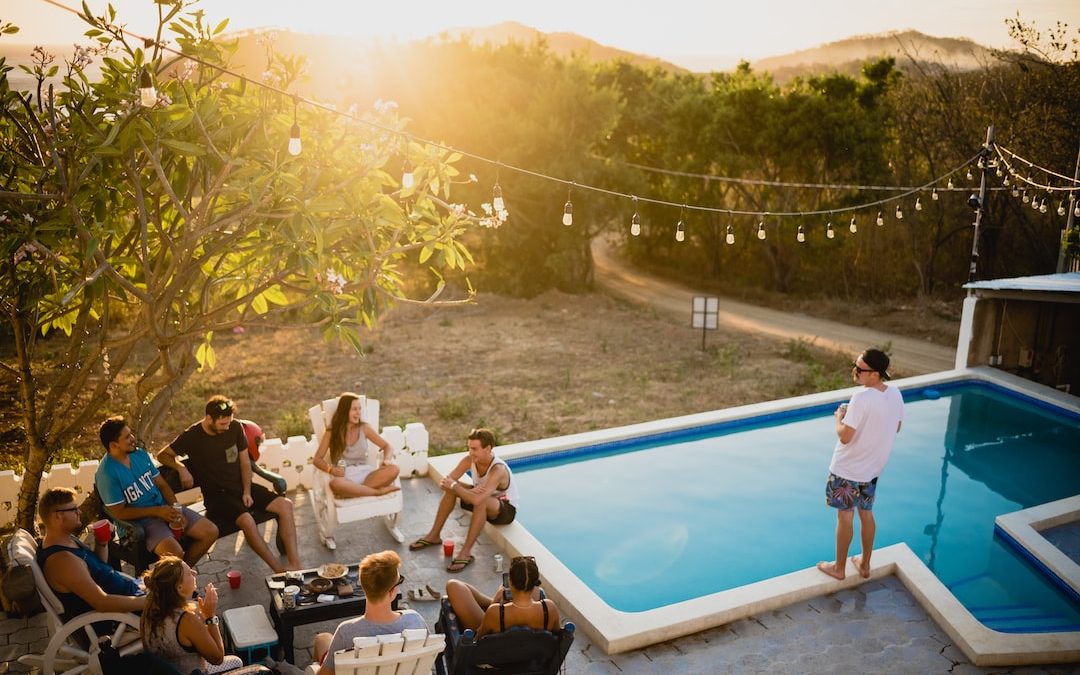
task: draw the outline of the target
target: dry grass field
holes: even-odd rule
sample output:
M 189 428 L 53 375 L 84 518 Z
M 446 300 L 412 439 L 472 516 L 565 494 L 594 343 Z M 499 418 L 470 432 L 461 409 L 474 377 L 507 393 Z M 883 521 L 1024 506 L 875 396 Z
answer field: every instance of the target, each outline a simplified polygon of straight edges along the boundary
M 739 332 L 709 332 L 706 350 L 701 350 L 701 333 L 657 313 L 597 294 L 568 295 L 553 291 L 529 300 L 481 294 L 474 305 L 444 309 L 401 307 L 386 315 L 376 330 L 366 335 L 367 353 L 362 357 L 343 345 L 324 342 L 315 327 L 256 328 L 216 337 L 217 368 L 193 376 L 174 401 L 167 420 L 144 439 L 156 449 L 200 417 L 204 399 L 217 392 L 237 400 L 241 416 L 259 422 L 270 437 L 311 434 L 305 410 L 315 402 L 350 389 L 380 399 L 382 425 L 421 421 L 429 428 L 434 451 L 459 450 L 472 426 L 490 426 L 503 444 L 693 413 L 846 386 L 851 355 L 830 353 L 803 342 L 787 342 Z M 88 428 L 65 455 L 99 456 L 95 428 Z M 6 465 L 12 466 L 17 418 L 5 417 Z M 124 413 L 124 392 L 117 391 L 115 412 Z

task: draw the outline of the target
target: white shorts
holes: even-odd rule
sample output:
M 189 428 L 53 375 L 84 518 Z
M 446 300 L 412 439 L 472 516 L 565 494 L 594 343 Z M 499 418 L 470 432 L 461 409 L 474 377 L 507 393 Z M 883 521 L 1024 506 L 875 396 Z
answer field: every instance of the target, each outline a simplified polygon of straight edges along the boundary
M 350 481 L 358 484 L 362 484 L 369 474 L 375 470 L 375 467 L 365 464 L 357 464 L 355 465 L 347 465 L 345 468 L 345 478 Z

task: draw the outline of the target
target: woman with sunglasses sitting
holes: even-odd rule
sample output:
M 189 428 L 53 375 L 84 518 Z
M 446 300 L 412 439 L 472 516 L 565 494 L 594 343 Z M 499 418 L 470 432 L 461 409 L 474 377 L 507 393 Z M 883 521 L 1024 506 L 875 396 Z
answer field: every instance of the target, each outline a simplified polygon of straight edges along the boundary
M 457 580 L 448 580 L 446 588 L 448 599 L 460 622 L 462 630 L 471 629 L 476 631 L 478 636 L 503 631 L 514 626 L 553 631 L 558 630 L 561 624 L 558 610 L 553 601 L 544 597 L 539 587 L 540 579 L 537 564 L 532 556 L 512 558 L 508 576 L 510 584 L 510 589 L 500 587 L 493 597 L 488 597 L 471 585 Z

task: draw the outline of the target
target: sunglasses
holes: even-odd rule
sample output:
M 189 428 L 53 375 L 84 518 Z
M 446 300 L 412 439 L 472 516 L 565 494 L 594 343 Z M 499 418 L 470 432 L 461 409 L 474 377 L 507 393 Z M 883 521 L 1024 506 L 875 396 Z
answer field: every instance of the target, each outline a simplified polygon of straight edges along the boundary
M 405 582 L 405 578 L 403 575 L 399 575 L 399 578 L 395 586 L 400 586 Z
M 858 366 L 857 363 L 852 362 L 852 368 L 858 372 L 864 373 L 877 372 L 873 369 L 865 369 Z
M 54 512 L 67 512 L 78 511 L 79 507 L 77 506 L 73 506 L 75 507 L 62 508 L 54 509 Z

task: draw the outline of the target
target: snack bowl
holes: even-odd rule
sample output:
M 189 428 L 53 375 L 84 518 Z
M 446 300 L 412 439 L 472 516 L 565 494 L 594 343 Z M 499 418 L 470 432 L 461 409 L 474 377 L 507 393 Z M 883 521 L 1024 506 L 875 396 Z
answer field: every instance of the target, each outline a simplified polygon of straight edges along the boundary
M 318 577 L 329 580 L 339 579 L 346 576 L 348 570 L 348 566 L 338 563 L 328 563 L 320 566 L 317 570 Z
M 311 580 L 308 585 L 311 591 L 312 592 L 317 594 L 324 593 L 333 588 L 334 584 L 329 578 L 318 577 Z

